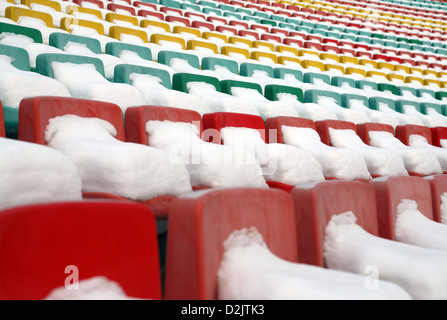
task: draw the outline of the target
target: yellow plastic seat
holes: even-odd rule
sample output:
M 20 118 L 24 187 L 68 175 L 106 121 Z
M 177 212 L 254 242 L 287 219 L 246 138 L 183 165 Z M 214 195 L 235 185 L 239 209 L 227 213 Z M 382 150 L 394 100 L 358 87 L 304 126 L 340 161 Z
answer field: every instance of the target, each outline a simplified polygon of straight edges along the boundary
M 344 74 L 345 74 L 345 70 L 343 66 L 339 65 L 331 64 L 324 64 L 324 71 L 334 71 L 334 70 L 342 72 Z
M 104 25 L 98 22 L 91 21 L 87 20 L 68 17 L 65 17 L 61 19 L 61 29 L 62 29 L 66 31 L 71 32 L 73 26 L 79 26 L 96 30 L 98 34 L 103 35 L 105 34 L 104 27 Z
M 131 28 L 119 26 L 113 26 L 109 28 L 109 36 L 118 40 L 121 40 L 123 34 L 126 34 L 138 37 L 139 38 L 145 43 L 149 42 L 148 41 L 148 36 L 146 32 L 142 30 L 138 29 Z
M 10 6 L 5 9 L 5 17 L 10 19 L 16 22 L 18 22 L 19 18 L 23 16 L 29 17 L 42 20 L 47 26 L 48 27 L 52 28 L 53 26 L 53 19 L 51 15 L 52 14 L 37 11 L 20 7 L 14 6 Z
M 270 61 L 275 64 L 277 63 L 277 56 L 273 53 L 271 53 L 263 51 L 253 50 L 250 55 L 250 58 L 258 61 L 264 63 L 262 62 L 266 62 L 267 59 L 270 63 Z
M 201 32 L 199 29 L 195 28 L 188 27 L 182 26 L 174 26 L 173 31 L 174 34 L 187 34 L 192 37 L 197 38 L 201 38 Z
M 96 9 L 90 8 L 81 7 L 76 5 L 68 5 L 66 8 L 67 13 L 75 18 L 76 18 L 77 14 L 78 13 L 91 15 L 92 17 L 95 16 L 99 19 L 101 20 L 103 19 L 103 15 L 101 11 Z
M 317 68 L 321 70 L 322 73 L 324 70 L 324 64 L 323 62 L 308 60 L 302 60 L 301 63 L 302 67 L 306 69 L 311 68 Z
M 423 83 L 425 86 L 429 86 L 434 84 L 438 86 L 440 87 L 438 88 L 442 88 L 442 82 L 438 80 L 432 79 L 425 79 L 424 78 Z
M 218 54 L 219 53 L 218 46 L 214 43 L 209 41 L 201 40 L 197 40 L 193 39 L 195 40 L 189 40 L 187 43 L 187 49 L 190 50 L 199 50 L 199 48 L 203 48 L 208 49 L 214 52 L 214 54 Z
M 333 61 L 337 63 L 340 63 L 340 56 L 336 55 L 337 54 L 321 53 L 320 55 L 320 59 L 323 60 L 329 61 Z
M 224 34 L 217 32 L 213 32 L 207 31 L 202 33 L 202 38 L 212 41 L 216 40 L 218 40 L 214 42 L 221 42 L 228 43 L 228 37 Z
M 405 79 L 405 83 L 410 83 L 417 82 L 421 84 L 422 85 L 424 85 L 424 83 L 423 79 L 415 76 L 407 76 Z
M 377 64 L 377 68 L 380 69 L 386 69 L 390 71 L 394 72 L 395 70 L 394 64 L 393 64 L 386 62 L 378 62 Z
M 246 57 L 246 59 L 249 59 L 250 57 L 250 53 L 248 49 L 232 46 L 226 45 L 221 47 L 221 54 L 231 57 L 237 58 L 235 57 L 242 55 Z
M 240 46 L 242 46 L 242 48 L 247 48 L 247 49 L 252 47 L 252 41 L 246 38 L 238 36 L 230 36 L 228 39 L 228 43 Z
M 412 73 L 411 72 L 410 67 L 403 65 L 395 65 L 394 68 L 395 68 L 395 72 L 399 72 L 402 71 L 408 74 Z
M 107 21 L 113 23 L 119 24 L 119 21 L 123 21 L 123 22 L 132 24 L 134 26 L 138 27 L 139 25 L 139 20 L 134 16 L 127 15 L 115 13 L 116 12 L 110 12 L 106 14 L 105 19 Z
M 267 41 L 261 40 L 254 40 L 256 41 L 252 41 L 252 46 L 253 48 L 257 48 L 262 50 L 263 49 L 267 49 L 272 52 L 275 51 L 275 45 L 272 43 Z
M 415 67 L 410 67 L 410 69 L 411 75 L 419 77 L 423 77 L 423 71 L 425 71 L 421 68 Z
M 285 45 L 279 45 L 275 47 L 276 52 L 284 54 L 290 56 L 298 56 L 298 50 L 297 48 Z
M 349 64 L 347 63 L 358 65 L 359 63 L 359 59 L 354 57 L 346 56 L 339 56 L 339 59 L 340 63 L 345 64 Z
M 282 64 L 288 67 L 290 67 L 296 69 L 300 67 L 301 67 L 301 60 L 298 58 L 286 56 L 278 56 L 277 61 L 278 59 L 278 64 Z
M 387 76 L 387 74 L 379 71 L 367 71 L 366 73 L 366 77 L 382 77 L 385 79 L 383 80 L 388 80 L 386 76 Z
M 398 74 L 387 74 L 387 76 L 386 76 L 389 81 L 398 80 L 403 82 L 404 84 L 405 82 L 405 76 Z
M 378 69 L 377 64 L 377 62 L 373 60 L 365 59 L 360 59 L 359 61 L 359 65 L 367 66 L 369 65 L 373 67 L 374 69 Z
M 345 68 L 345 74 L 350 75 L 359 75 L 363 77 L 366 77 L 366 71 L 362 69 L 358 68 L 349 67 Z
M 31 8 L 32 10 L 32 4 L 36 4 L 49 7 L 55 10 L 56 11 L 61 12 L 61 5 L 59 2 L 50 0 L 21 0 L 21 4 L 25 5 Z M 11 3 L 14 3 L 14 1 L 11 1 Z
M 319 59 L 319 53 L 314 51 L 301 49 L 302 50 L 298 50 L 298 56 L 300 57 L 304 57 L 309 55 L 318 57 Z
M 165 30 L 165 32 L 169 33 L 171 32 L 171 28 L 169 24 L 165 22 L 149 20 L 150 19 L 142 19 L 140 22 L 140 27 L 145 28 L 155 27 L 160 28 Z
M 164 42 L 168 42 L 177 43 L 181 45 L 182 49 L 186 49 L 186 41 L 182 38 L 174 36 L 170 34 L 152 34 L 150 40 L 150 42 L 157 44 L 161 44 Z
M 438 72 L 432 69 L 427 69 L 423 70 L 423 75 L 429 76 L 430 75 L 431 75 L 437 78 L 438 76 Z

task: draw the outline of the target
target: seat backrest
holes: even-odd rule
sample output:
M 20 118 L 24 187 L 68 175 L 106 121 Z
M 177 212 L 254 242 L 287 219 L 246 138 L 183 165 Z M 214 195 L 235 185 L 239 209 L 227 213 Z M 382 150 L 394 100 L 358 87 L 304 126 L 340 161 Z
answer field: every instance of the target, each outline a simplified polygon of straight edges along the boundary
M 106 44 L 105 49 L 105 53 L 108 54 L 115 55 L 113 56 L 119 57 L 123 50 L 131 51 L 136 53 L 143 59 L 150 61 L 152 61 L 152 53 L 150 48 L 145 46 L 120 42 L 111 41 Z
M 153 76 L 158 78 L 162 81 L 159 83 L 168 89 L 172 89 L 171 76 L 167 70 L 138 65 L 130 64 L 119 64 L 115 66 L 114 73 L 114 78 L 113 82 L 120 83 L 132 84 L 131 75 L 134 74 L 141 74 Z
M 218 112 L 212 113 L 204 114 L 202 119 L 203 125 L 203 139 L 208 142 L 214 142 L 212 143 L 222 144 L 220 132 L 222 128 L 229 127 L 239 127 L 255 129 L 259 131 L 262 139 L 265 141 L 266 140 L 266 136 L 264 120 L 259 116 L 255 115 L 234 113 L 226 112 Z
M 358 224 L 368 232 L 374 235 L 378 235 L 376 206 L 374 194 L 374 190 L 368 183 L 353 181 L 330 180 L 314 184 L 307 184 L 294 188 L 290 194 L 294 203 L 296 221 L 297 221 L 296 229 L 299 257 L 299 262 L 324 267 L 324 243 L 325 229 L 332 216 L 350 211 L 356 215 Z
M 357 133 L 357 129 L 354 123 L 346 121 L 338 120 L 321 120 L 315 122 L 317 132 L 319 133 L 321 141 L 327 145 L 331 145 L 330 142 L 329 128 L 338 129 L 350 129 Z
M 223 242 L 233 231 L 245 228 L 256 227 L 263 237 L 269 249 L 278 257 L 293 262 L 297 262 L 297 254 L 293 206 L 290 196 L 285 192 L 273 189 L 251 188 L 232 188 L 230 189 L 213 189 L 198 192 L 193 196 L 181 196 L 175 199 L 170 208 L 169 217 L 165 285 L 165 299 L 215 299 L 217 291 L 217 274 L 223 252 Z
M 19 128 L 18 139 L 25 141 L 37 143 L 45 145 L 45 131 L 50 119 L 58 116 L 62 116 L 68 114 L 73 114 L 82 117 L 96 117 L 107 121 L 113 125 L 117 132 L 116 139 L 124 142 L 124 128 L 122 111 L 120 107 L 112 103 L 66 97 L 44 97 L 25 98 L 21 102 L 19 108 Z
M 194 124 L 199 128 L 200 136 L 202 132 L 202 120 L 200 114 L 196 111 L 184 109 L 158 106 L 140 106 L 127 108 L 125 115 L 125 133 L 126 141 L 129 142 L 140 143 L 146 145 L 150 145 L 148 138 L 148 134 L 146 130 L 146 123 L 151 120 L 179 122 L 186 122 Z
M 441 147 L 441 140 L 447 139 L 447 127 L 432 127 L 431 129 L 430 127 L 432 138 L 432 143 L 434 146 Z
M 426 138 L 429 144 L 432 144 L 431 129 L 428 127 L 423 126 L 419 125 L 408 124 L 406 125 L 396 126 L 396 131 L 395 135 L 400 141 L 406 145 L 409 145 L 409 140 L 411 135 L 416 135 L 414 134 L 420 135 Z
M 280 116 L 281 117 L 270 118 L 266 119 L 265 125 L 266 133 L 266 139 L 268 143 L 273 142 L 284 143 L 282 131 L 282 126 L 302 127 L 309 128 L 316 130 L 316 126 L 314 121 L 309 119 L 303 118 L 292 117 Z
M 0 34 L 5 33 L 9 33 L 26 36 L 32 39 L 36 43 L 42 43 L 43 39 L 41 31 L 37 29 L 33 28 L 10 23 L 0 22 Z
M 367 123 L 358 124 L 356 125 L 357 129 L 357 133 L 362 140 L 365 144 L 370 145 L 370 143 L 369 132 L 374 131 L 384 131 L 389 132 L 394 136 L 395 130 L 394 132 L 394 128 L 390 125 L 377 123 L 369 122 Z
M 431 189 L 432 200 L 433 220 L 437 222 L 442 222 L 441 217 L 441 206 L 447 199 L 443 200 L 441 197 L 447 192 L 447 175 L 443 174 L 437 175 L 431 175 L 423 178 L 429 181 Z
M 0 289 L 0 300 L 24 299 L 45 299 L 53 289 L 64 287 L 71 276 L 73 281 L 78 275 L 80 281 L 97 276 L 103 276 L 118 283 L 129 297 L 152 299 L 161 299 L 161 290 L 158 246 L 155 221 L 151 211 L 142 205 L 128 202 L 114 202 L 81 201 L 77 202 L 63 202 L 17 207 L 0 212 Z
M 90 64 L 94 65 L 96 70 L 102 75 L 105 76 L 104 64 L 101 59 L 91 56 L 84 56 L 67 54 L 51 53 L 42 53 L 37 56 L 36 61 L 36 72 L 49 77 L 54 77 L 52 65 L 53 62 L 65 63 L 84 64 Z
M 55 32 L 49 35 L 49 45 L 63 50 L 69 42 L 73 42 L 85 45 L 89 49 L 96 54 L 101 54 L 101 45 L 99 40 L 89 37 L 82 36 L 70 34 L 70 33 Z
M 428 218 L 433 220 L 432 203 L 430 186 L 428 181 L 422 177 L 410 176 L 397 176 L 393 177 L 378 178 L 368 181 L 374 187 L 377 206 L 377 210 L 379 233 L 381 237 L 393 240 L 395 239 L 395 221 L 397 214 L 397 207 L 403 199 L 414 200 L 417 202 L 418 210 Z
M 0 55 L 4 55 L 13 58 L 13 60 L 11 64 L 18 69 L 25 71 L 30 71 L 30 61 L 28 52 L 25 49 L 18 47 L 1 44 L 0 45 Z

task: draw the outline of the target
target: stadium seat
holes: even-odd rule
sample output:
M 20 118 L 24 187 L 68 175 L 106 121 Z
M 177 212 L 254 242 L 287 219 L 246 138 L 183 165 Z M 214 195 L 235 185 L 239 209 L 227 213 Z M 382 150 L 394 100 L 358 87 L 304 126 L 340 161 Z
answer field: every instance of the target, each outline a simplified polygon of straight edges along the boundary
M 4 119 L 3 108 L 1 104 L 1 101 L 0 103 L 0 137 L 5 137 L 5 126 Z
M 82 289 L 82 281 L 97 277 L 103 277 L 118 284 L 128 296 L 141 299 L 161 299 L 161 287 L 158 248 L 154 218 L 150 210 L 140 204 L 119 202 L 79 201 L 23 206 L 0 211 L 0 245 L 3 249 L 0 254 L 2 262 L 0 266 L 0 298 L 4 300 L 39 300 L 47 298 L 52 291 L 61 287 L 77 285 Z
M 405 199 L 416 201 L 418 210 L 428 218 L 433 220 L 432 201 L 431 196 L 430 183 L 425 179 L 421 177 L 407 176 L 395 177 L 379 178 L 371 180 L 369 184 L 374 188 L 376 201 L 379 236 L 391 240 L 395 240 L 395 221 L 397 214 L 397 208 L 401 201 Z
M 423 136 L 427 141 L 430 144 L 432 144 L 431 130 L 427 127 L 418 125 L 406 125 L 402 126 L 397 126 L 396 129 L 395 135 L 400 141 L 406 145 L 409 145 L 411 135 L 415 134 Z
M 291 262 L 297 262 L 299 254 L 296 245 L 295 221 L 293 211 L 293 205 L 289 195 L 283 191 L 268 189 L 234 188 L 230 189 L 199 191 L 195 197 L 178 197 L 172 204 L 170 211 L 166 266 L 165 289 L 164 293 L 167 300 L 213 300 L 217 298 L 217 276 L 223 251 L 222 243 L 233 231 L 245 228 L 255 227 L 263 236 L 268 247 L 276 256 Z
M 108 42 L 105 47 L 105 53 L 108 54 L 118 57 L 120 57 L 123 51 L 131 51 L 136 53 L 140 57 L 145 60 L 152 61 L 152 53 L 150 49 L 150 48 L 143 46 L 121 42 Z
M 445 220 L 444 212 L 442 208 L 445 204 L 447 199 L 445 198 L 447 190 L 447 175 L 443 174 L 438 175 L 434 175 L 424 178 L 430 183 L 432 204 L 433 220 L 440 223 L 445 223 L 444 218 Z
M 49 45 L 63 50 L 69 42 L 73 42 L 78 43 L 84 45 L 94 53 L 97 54 L 101 54 L 101 46 L 100 42 L 96 39 L 91 38 L 87 37 L 70 34 L 64 33 L 59 33 L 55 32 L 50 35 L 49 40 Z
M 55 62 L 65 63 L 82 64 L 89 64 L 94 65 L 95 69 L 103 76 L 105 76 L 105 72 L 103 62 L 99 59 L 95 57 L 66 54 L 49 53 L 45 53 L 37 56 L 36 61 L 36 72 L 48 77 L 54 78 L 54 76 L 52 64 Z
M 301 187 L 294 188 L 290 194 L 293 200 L 295 208 L 295 215 L 297 222 L 296 229 L 299 258 L 300 262 L 323 267 L 325 265 L 323 253 L 325 230 L 327 224 L 333 215 L 344 213 L 351 210 L 357 218 L 357 223 L 368 232 L 374 235 L 378 235 L 378 228 L 376 206 L 373 188 L 365 182 L 353 181 L 341 181 L 333 180 L 323 182 L 313 185 L 304 185 Z

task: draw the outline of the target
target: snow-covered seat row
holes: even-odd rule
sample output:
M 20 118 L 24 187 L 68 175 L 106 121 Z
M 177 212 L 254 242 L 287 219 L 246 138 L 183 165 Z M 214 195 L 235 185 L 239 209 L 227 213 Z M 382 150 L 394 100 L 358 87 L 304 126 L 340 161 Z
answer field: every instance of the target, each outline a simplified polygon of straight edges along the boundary
M 152 212 L 141 204 L 112 201 L 103 202 L 97 201 L 69 201 L 65 202 L 25 205 L 0 211 L 0 244 L 2 248 L 0 268 L 0 298 L 4 300 L 79 299 L 162 299 L 158 247 L 155 222 Z

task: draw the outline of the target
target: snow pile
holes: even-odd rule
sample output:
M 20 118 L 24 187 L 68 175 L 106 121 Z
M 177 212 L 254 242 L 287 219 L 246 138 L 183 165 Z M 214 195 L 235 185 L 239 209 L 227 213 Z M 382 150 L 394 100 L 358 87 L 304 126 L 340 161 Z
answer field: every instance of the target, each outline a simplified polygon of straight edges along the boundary
M 337 148 L 324 144 L 315 130 L 310 128 L 302 128 L 298 127 L 282 126 L 281 128 L 284 143 L 290 145 L 300 148 L 309 152 L 318 160 L 323 170 L 324 177 L 328 177 L 337 178 L 346 180 L 363 179 L 369 180 L 371 177 L 366 163 L 362 156 L 352 150 L 344 148 Z
M 74 164 L 65 156 L 53 149 L 37 144 L 4 138 L 0 138 L 0 186 L 0 209 L 17 205 L 22 205 L 36 203 L 61 201 L 82 200 L 81 187 L 81 180 Z
M 296 96 L 286 93 L 278 93 L 277 96 L 278 101 L 293 106 L 296 110 L 299 117 L 313 120 L 314 121 L 326 120 L 330 119 L 337 120 L 337 116 L 333 111 L 329 109 L 314 103 L 302 103 L 298 100 Z
M 419 125 L 423 125 L 423 121 L 418 117 L 413 115 L 408 114 L 404 114 L 396 111 L 391 108 L 385 103 L 379 102 L 378 105 L 378 109 L 383 112 L 386 113 L 393 115 L 399 119 L 399 125 L 414 124 Z
M 262 170 L 258 160 L 249 152 L 241 148 L 230 146 L 220 145 L 206 142 L 200 139 L 198 129 L 194 124 L 181 122 L 161 121 L 148 121 L 146 124 L 146 131 L 148 134 L 149 144 L 154 147 L 168 151 L 171 158 L 180 158 L 186 166 L 190 174 L 192 186 L 227 187 L 256 187 L 267 188 L 267 185 L 263 177 Z
M 415 172 L 423 175 L 427 175 L 437 173 L 442 173 L 442 168 L 435 154 L 429 150 L 421 148 L 416 148 L 405 145 L 390 132 L 378 131 L 369 132 L 370 145 L 374 147 L 394 150 L 396 152 L 401 156 L 405 164 L 405 167 L 408 172 Z
M 18 69 L 12 65 L 13 58 L 4 55 L 0 55 L 0 99 L 3 105 L 14 108 L 18 108 L 21 100 L 24 98 L 36 96 L 55 96 L 70 97 L 70 93 L 67 88 L 63 86 L 60 82 L 56 80 L 31 71 L 25 71 Z
M 349 101 L 349 108 L 355 110 L 366 113 L 369 117 L 371 120 L 371 122 L 391 125 L 394 128 L 399 125 L 399 119 L 397 116 L 393 114 L 371 109 L 366 106 L 365 107 L 364 101 L 360 100 L 353 99 Z
M 403 106 L 404 114 L 409 115 L 420 118 L 425 126 L 430 127 L 445 127 L 447 124 L 444 118 L 442 117 L 436 117 L 431 115 L 427 115 L 423 114 L 417 110 L 416 110 L 415 106 L 411 105 L 405 105 Z
M 288 104 L 283 101 L 270 101 L 264 97 L 261 93 L 255 89 L 239 87 L 231 87 L 231 95 L 237 97 L 245 99 L 253 102 L 256 106 L 258 110 L 261 117 L 265 120 L 269 118 L 281 116 L 287 116 L 298 117 L 298 114 L 296 110 L 293 106 Z
M 150 60 L 140 57 L 138 53 L 133 51 L 127 50 L 122 50 L 119 54 L 119 58 L 126 64 L 130 64 L 144 66 L 153 68 L 162 69 L 170 73 L 171 80 L 172 82 L 172 77 L 175 72 L 172 68 L 166 65 Z
M 432 145 L 428 143 L 427 139 L 421 135 L 416 134 L 412 134 L 409 138 L 409 146 L 413 147 L 414 148 L 419 149 L 419 148 L 428 150 L 434 153 L 438 160 L 441 166 L 443 172 L 447 172 L 447 150 L 444 148 L 437 147 Z
M 50 293 L 44 300 L 134 300 L 138 298 L 129 297 L 118 283 L 103 276 L 95 276 L 78 282 L 76 287 L 60 287 L 53 289 Z
M 176 73 L 187 73 L 196 74 L 214 77 L 219 79 L 219 75 L 215 72 L 211 70 L 204 70 L 198 69 L 190 65 L 188 61 L 183 59 L 177 58 L 172 58 L 169 65 Z
M 255 104 L 250 100 L 234 96 L 217 91 L 215 87 L 211 84 L 203 82 L 197 82 L 193 81 L 187 83 L 187 89 L 189 93 L 194 96 L 199 97 L 204 101 L 210 110 L 211 113 L 218 112 L 229 112 L 255 115 L 259 115 L 259 112 Z
M 334 99 L 330 97 L 320 96 L 317 99 L 317 104 L 329 109 L 334 112 L 339 120 L 342 120 L 352 122 L 356 124 L 368 122 L 372 122 L 368 115 L 364 112 L 353 109 L 347 109 L 342 107 L 338 105 Z
M 339 129 L 329 128 L 329 134 L 331 145 L 337 148 L 344 148 L 351 149 L 359 153 L 365 160 L 367 164 L 369 172 L 374 175 L 387 176 L 397 176 L 408 175 L 404 162 L 399 154 L 392 150 L 373 147 L 365 144 L 356 133 L 354 130 L 348 129 Z
M 255 227 L 246 229 L 236 230 L 223 242 L 224 251 L 218 274 L 218 299 L 223 300 L 365 300 L 387 300 L 391 299 L 406 300 L 412 298 L 402 288 L 390 282 L 378 280 L 378 289 L 371 289 L 366 286 L 364 276 L 303 264 L 290 262 L 280 258 L 272 253 L 265 243 L 262 236 Z
M 383 280 L 393 282 L 404 289 L 415 299 L 433 300 L 438 299 L 447 300 L 447 252 L 439 250 L 424 248 L 375 236 L 367 232 L 357 224 L 355 215 L 349 211 L 332 217 L 326 228 L 324 247 L 325 262 L 328 268 L 361 274 L 365 274 L 365 270 L 372 269 L 377 271 L 377 276 Z
M 74 115 L 66 115 L 51 119 L 45 133 L 45 138 L 49 146 L 58 150 L 64 154 L 74 162 L 78 169 L 83 185 L 82 189 L 86 192 L 102 192 L 114 194 L 134 200 L 146 200 L 163 195 L 177 195 L 191 191 L 191 186 L 189 182 L 189 176 L 184 166 L 179 159 L 172 158 L 164 151 L 139 144 L 122 142 L 114 138 L 117 133 L 115 128 L 107 121 L 96 118 L 84 118 Z
M 409 244 L 427 248 L 442 250 L 447 250 L 447 225 L 430 220 L 418 210 L 416 201 L 407 199 L 403 199 L 397 208 L 397 214 L 395 224 L 395 234 L 396 240 Z
M 441 223 L 446 224 L 447 224 L 447 192 L 445 192 L 441 194 L 440 199 L 441 203 L 440 208 L 440 217 Z
M 96 69 L 94 65 L 90 64 L 82 64 L 53 62 L 52 66 L 54 78 L 63 84 L 69 90 L 72 97 L 85 99 L 96 100 L 113 103 L 118 105 L 125 111 L 127 107 L 134 106 L 144 105 L 146 102 L 139 90 L 129 84 L 119 83 L 113 83 L 109 81 L 100 73 Z
M 268 181 L 277 181 L 294 186 L 310 182 L 324 181 L 325 179 L 323 175 L 321 166 L 317 160 L 307 151 L 286 144 L 270 143 L 268 144 L 262 139 L 259 131 L 255 129 L 245 128 L 226 127 L 221 130 L 222 141 L 226 145 L 231 145 L 240 147 L 250 151 L 259 161 L 263 170 L 264 178 Z
M 129 77 L 132 86 L 136 88 L 143 96 L 146 102 L 146 104 L 151 105 L 171 107 L 192 110 L 197 112 L 201 115 L 206 113 L 210 113 L 210 107 L 199 97 L 176 90 L 169 89 L 161 84 L 162 80 L 155 76 L 144 74 L 132 73 Z

